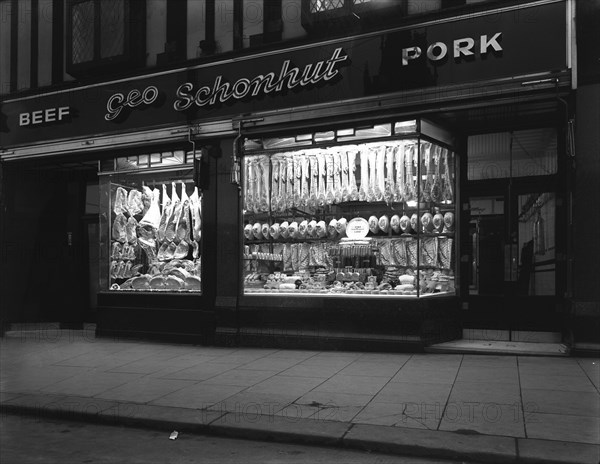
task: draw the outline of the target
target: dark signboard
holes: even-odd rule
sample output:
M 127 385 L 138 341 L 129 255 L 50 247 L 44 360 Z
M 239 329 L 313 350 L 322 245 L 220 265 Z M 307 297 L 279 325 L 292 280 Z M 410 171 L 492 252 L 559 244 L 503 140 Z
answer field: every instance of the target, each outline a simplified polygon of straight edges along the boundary
M 425 93 L 436 87 L 566 69 L 566 19 L 564 1 L 520 9 L 494 11 L 481 15 L 318 44 L 173 71 L 16 100 L 2 103 L 2 120 L 1 145 L 5 147 L 43 141 L 122 132 L 197 122 L 265 111 L 338 101 L 421 88 Z

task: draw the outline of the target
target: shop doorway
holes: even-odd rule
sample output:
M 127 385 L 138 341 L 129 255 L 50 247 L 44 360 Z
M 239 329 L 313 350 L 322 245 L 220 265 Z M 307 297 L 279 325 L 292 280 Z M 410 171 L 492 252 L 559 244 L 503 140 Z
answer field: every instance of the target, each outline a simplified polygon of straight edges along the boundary
M 469 137 L 468 180 L 466 188 L 466 200 L 469 210 L 469 227 L 463 238 L 468 273 L 465 303 L 464 338 L 490 340 L 557 343 L 561 341 L 562 289 L 558 278 L 560 271 L 557 267 L 557 251 L 561 246 L 557 238 L 557 218 L 562 212 L 558 206 L 560 197 L 556 175 L 556 132 L 552 129 L 529 130 Z

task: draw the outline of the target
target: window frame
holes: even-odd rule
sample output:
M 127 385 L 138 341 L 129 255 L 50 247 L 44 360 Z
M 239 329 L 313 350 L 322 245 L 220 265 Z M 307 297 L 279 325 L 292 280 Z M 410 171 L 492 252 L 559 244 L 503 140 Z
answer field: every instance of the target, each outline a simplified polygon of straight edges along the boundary
M 368 20 L 384 11 L 394 15 L 406 16 L 407 12 L 407 1 L 378 3 L 377 1 L 371 1 L 366 3 L 354 4 L 354 0 L 343 0 L 343 6 L 339 8 L 317 12 L 310 12 L 310 5 L 313 0 L 302 0 L 302 24 L 305 29 L 309 30 L 318 27 L 326 26 L 332 21 L 341 21 L 345 20 L 358 21 L 362 19 Z
M 102 58 L 101 53 L 102 30 L 101 25 L 101 0 L 68 0 L 66 19 L 66 56 L 65 62 L 66 72 L 75 77 L 86 76 L 93 73 L 112 72 L 118 69 L 130 69 L 145 63 L 145 2 L 127 0 L 123 0 L 124 11 L 123 18 L 123 53 L 113 56 Z M 73 63 L 73 10 L 76 5 L 89 1 L 93 1 L 93 58 L 89 61 L 77 63 Z M 135 36 L 139 36 L 141 34 L 142 40 L 131 40 Z M 137 13 L 133 11 L 134 6 L 140 9 Z

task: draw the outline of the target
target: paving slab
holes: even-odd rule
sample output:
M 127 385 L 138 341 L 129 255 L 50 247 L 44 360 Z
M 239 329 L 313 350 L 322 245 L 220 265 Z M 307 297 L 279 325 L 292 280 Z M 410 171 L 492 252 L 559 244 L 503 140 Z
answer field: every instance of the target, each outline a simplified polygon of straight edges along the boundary
M 418 404 L 390 403 L 373 401 L 363 408 L 361 412 L 352 419 L 354 423 L 399 427 L 403 427 L 434 430 L 437 430 L 443 411 L 443 405 L 437 409 L 430 409 L 427 405 Z
M 534 413 L 530 412 L 525 414 L 525 424 L 527 437 L 578 443 L 600 444 L 600 418 L 596 417 L 579 416 L 559 414 L 539 413 Z
M 364 406 L 373 400 L 373 396 L 368 394 L 352 394 L 336 392 L 313 390 L 304 395 L 295 401 L 295 404 L 311 405 L 318 407 L 332 407 L 355 406 Z
M 600 394 L 596 392 L 578 392 L 574 394 L 568 391 L 556 390 L 522 389 L 523 404 L 525 413 L 546 413 L 598 417 L 600 416 Z
M 349 446 L 380 452 L 408 455 L 417 455 L 431 457 L 443 457 L 449 459 L 466 459 L 484 462 L 500 462 L 505 463 L 516 462 L 517 454 L 515 439 L 506 437 L 496 437 L 480 435 L 465 435 L 448 432 L 444 432 L 372 425 L 355 424 L 344 437 L 343 443 Z
M 243 390 L 245 387 L 225 385 L 217 385 L 211 384 L 199 383 L 190 385 L 173 392 L 164 395 L 148 403 L 149 404 L 184 408 L 201 409 L 205 409 L 217 403 L 221 402 Z
M 527 389 L 558 390 L 573 392 L 597 392 L 596 388 L 583 371 L 579 376 L 549 375 L 538 375 L 522 372 L 520 375 L 520 383 L 522 388 Z
M 239 368 L 222 373 L 202 382 L 202 384 L 208 384 L 227 385 L 249 387 L 261 382 L 272 377 L 277 374 L 277 371 L 267 370 L 259 370 L 243 368 Z
M 396 363 L 390 362 L 380 362 L 366 361 L 359 357 L 359 360 L 355 361 L 348 365 L 339 372 L 342 375 L 374 376 L 387 377 L 392 377 L 400 370 L 401 366 Z
M 183 380 L 160 379 L 148 377 L 143 377 L 95 395 L 95 397 L 126 402 L 146 403 L 157 399 L 161 397 L 196 383 L 193 381 Z
M 314 391 L 322 391 L 361 394 L 367 394 L 374 395 L 379 392 L 390 379 L 387 377 L 378 377 L 352 376 L 337 374 L 330 378 L 317 387 Z
M 447 405 L 442 419 L 439 426 L 439 430 L 500 436 L 521 437 L 525 437 L 525 429 L 523 416 L 521 410 L 520 404 L 476 403 L 478 402 L 451 402 Z

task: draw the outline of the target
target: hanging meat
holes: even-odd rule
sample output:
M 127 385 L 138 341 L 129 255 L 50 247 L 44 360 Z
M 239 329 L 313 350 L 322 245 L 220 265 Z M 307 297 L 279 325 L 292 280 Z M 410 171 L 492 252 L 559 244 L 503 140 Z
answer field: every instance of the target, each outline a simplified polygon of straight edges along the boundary
M 431 200 L 435 202 L 441 201 L 442 197 L 442 188 L 440 174 L 440 165 L 442 161 L 440 154 L 441 148 L 436 145 L 434 154 L 435 172 L 433 183 L 431 189 Z
M 143 248 L 155 248 L 156 246 L 155 234 L 155 230 L 152 226 L 148 225 L 143 225 L 139 224 L 137 230 L 138 241 Z
M 158 242 L 164 242 L 165 238 L 166 227 L 172 210 L 172 203 L 167 193 L 167 187 L 164 183 L 162 186 L 162 210 L 160 222 L 157 234 Z
M 143 186 L 142 200 L 143 206 L 142 214 L 145 215 L 150 208 L 151 204 L 152 204 L 153 192 L 151 189 L 146 186 Z
M 254 190 L 253 183 L 253 174 L 252 159 L 247 156 L 244 160 L 244 209 L 247 211 L 252 211 L 254 202 L 253 191 Z
M 141 213 L 143 211 L 144 207 L 142 199 L 142 194 L 138 189 L 133 189 L 128 193 L 127 204 L 127 209 L 130 215 L 134 216 Z
M 118 187 L 115 196 L 113 206 L 113 210 L 117 216 L 127 211 L 127 192 L 123 187 Z
M 182 196 L 181 200 L 182 204 L 182 208 L 178 219 L 177 224 L 176 234 L 179 241 L 183 241 L 190 242 L 190 202 L 189 198 L 185 189 L 185 185 L 182 181 Z
M 151 203 L 150 207 L 141 220 L 139 225 L 147 225 L 151 226 L 155 229 L 158 229 L 160 222 L 160 216 L 161 218 L 159 203 L 160 193 L 158 189 L 151 191 L 148 187 L 144 186 L 144 189 L 148 191 L 146 195 L 151 196 Z
M 120 213 L 115 218 L 112 229 L 112 238 L 122 243 L 127 242 L 127 220 L 124 214 Z
M 310 165 L 309 158 L 306 153 L 302 153 L 301 162 L 301 181 L 302 179 L 301 188 L 301 195 L 300 202 L 299 206 L 307 206 L 308 202 L 309 194 Z
M 325 152 L 320 150 L 317 154 L 318 164 L 319 184 L 318 189 L 317 202 L 318 206 L 324 206 L 326 203 L 326 179 L 327 177 Z
M 335 175 L 334 170 L 334 160 L 333 153 L 329 152 L 325 152 L 324 155 L 325 157 L 326 175 L 327 182 L 326 187 L 325 200 L 325 204 L 330 205 L 334 203 L 335 199 L 335 190 L 334 179 Z
M 394 197 L 394 201 L 399 202 L 404 200 L 405 184 L 405 142 L 399 142 L 395 149 L 395 165 L 396 177 Z
M 365 145 L 361 145 L 360 148 L 360 188 L 358 194 L 358 199 L 361 201 L 366 201 L 368 194 L 368 185 L 369 181 L 368 176 L 368 162 L 369 156 L 368 149 Z
M 308 206 L 315 208 L 317 206 L 318 196 L 318 186 L 319 172 L 318 159 L 317 155 L 314 150 L 309 156 L 310 172 L 310 181 Z
M 129 244 L 133 245 L 137 244 L 137 235 L 136 230 L 138 226 L 138 223 L 136 219 L 132 216 L 131 216 L 127 219 L 126 228 L 126 239 Z
M 294 205 L 294 182 L 295 178 L 293 157 L 289 154 L 286 159 L 286 172 L 287 176 L 286 181 L 286 191 L 284 199 L 286 209 L 291 209 Z
M 301 206 L 302 194 L 301 187 L 302 182 L 301 155 L 298 153 L 294 153 L 292 156 L 294 168 L 294 185 L 293 206 L 297 207 Z
M 178 219 L 176 227 L 176 237 L 175 242 L 177 242 L 177 246 L 174 255 L 175 258 L 180 259 L 185 258 L 188 254 L 189 250 L 190 232 L 189 216 L 190 214 L 190 202 L 185 189 L 185 186 L 182 182 L 182 206 L 179 219 Z
M 278 207 L 279 189 L 279 172 L 280 170 L 279 165 L 279 161 L 276 154 L 270 160 L 272 176 L 271 181 L 271 199 L 270 197 L 271 205 L 271 211 L 277 211 Z
M 348 159 L 348 197 L 346 201 L 357 201 L 359 198 L 359 193 L 356 181 L 356 156 L 358 152 L 354 146 L 352 150 L 347 153 Z
M 374 197 L 376 201 L 381 201 L 384 199 L 385 187 L 385 176 L 384 174 L 385 168 L 386 146 L 382 145 L 375 148 L 376 155 L 376 173 L 374 187 Z
M 448 158 L 450 155 L 447 149 L 443 147 L 442 151 L 442 155 L 444 168 L 444 173 L 442 177 L 442 200 L 449 204 L 453 202 L 453 198 L 452 175 L 449 167 Z
M 431 201 L 431 192 L 433 184 L 433 169 L 432 158 L 433 160 L 432 152 L 433 150 L 431 142 L 421 142 L 421 154 L 424 164 L 425 180 L 421 189 L 421 198 L 426 202 Z
M 114 261 L 115 260 L 120 258 L 122 253 L 122 246 L 120 242 L 116 241 L 112 243 L 111 252 L 111 257 Z
M 181 211 L 181 202 L 176 192 L 176 186 L 174 182 L 172 184 L 172 192 L 171 196 L 172 208 L 165 230 L 165 240 L 170 242 L 174 240 L 176 236 L 176 226 L 177 220 Z
M 403 197 L 404 201 L 416 200 L 415 176 L 414 171 L 415 149 L 415 145 L 411 145 L 406 147 L 405 156 L 405 179 Z
M 383 196 L 385 201 L 388 203 L 392 202 L 394 198 L 395 187 L 394 182 L 394 154 L 395 146 L 386 146 L 385 149 L 386 176 L 385 183 L 385 187 Z
M 192 221 L 193 240 L 199 241 L 201 237 L 201 227 L 202 223 L 201 216 L 201 199 L 198 192 L 198 188 L 196 186 L 193 193 L 190 198 L 190 206 Z

